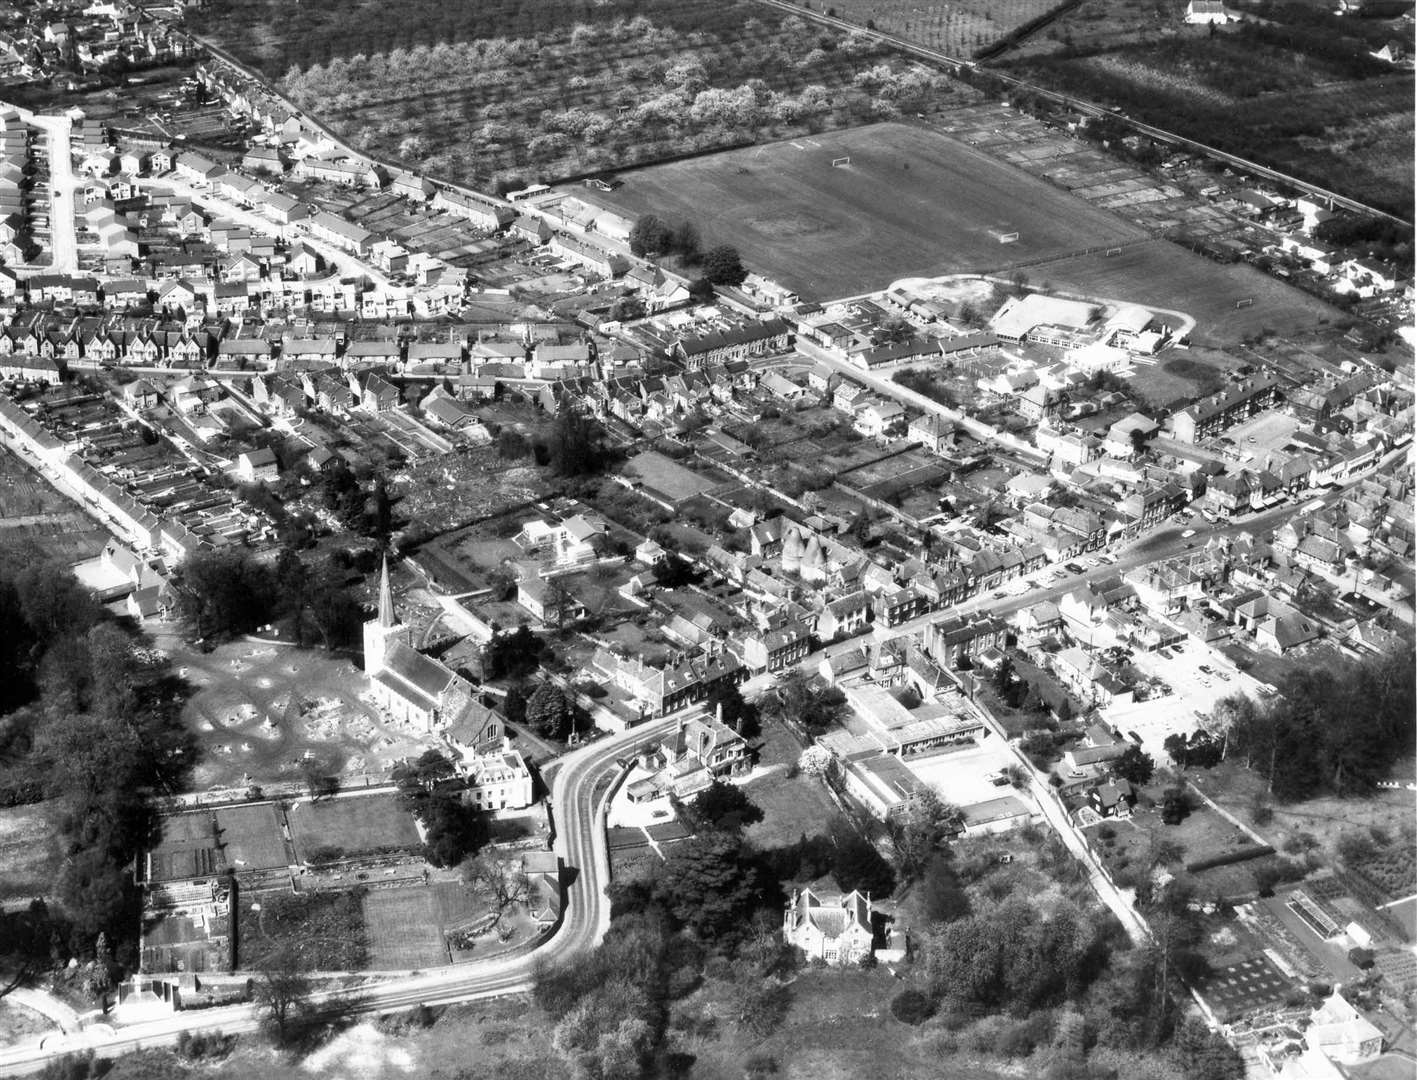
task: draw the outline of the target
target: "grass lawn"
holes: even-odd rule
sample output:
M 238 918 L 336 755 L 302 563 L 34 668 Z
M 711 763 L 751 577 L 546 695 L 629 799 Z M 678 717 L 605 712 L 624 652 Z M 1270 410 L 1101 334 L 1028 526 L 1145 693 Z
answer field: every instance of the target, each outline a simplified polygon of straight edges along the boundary
M 0 899 L 41 896 L 46 894 L 53 884 L 61 863 L 61 854 L 54 818 L 58 811 L 57 803 L 47 802 L 0 809 Z
M 1260 825 L 1255 820 L 1256 796 L 1264 792 L 1265 782 L 1261 776 L 1243 767 L 1243 762 L 1228 761 L 1215 768 L 1193 774 L 1192 779 L 1196 786 L 1229 812 L 1253 827 L 1281 852 L 1290 841 L 1306 834 L 1332 856 L 1339 838 L 1344 832 L 1361 833 L 1376 828 L 1395 844 L 1405 842 L 1411 848 L 1413 827 L 1411 793 L 1401 790 L 1379 792 L 1364 798 L 1339 798 L 1335 796 L 1322 796 L 1300 802 L 1271 804 L 1271 819 Z M 1411 760 L 1396 771 L 1412 775 Z
M 287 815 L 298 857 L 304 862 L 311 852 L 323 847 L 338 847 L 348 854 L 369 853 L 384 850 L 411 850 L 419 847 L 421 842 L 412 816 L 400 807 L 394 795 L 376 795 L 364 797 L 337 798 L 316 802 L 304 800 L 292 806 Z
M 1317 298 L 1289 286 L 1245 263 L 1222 265 L 1162 239 L 1130 247 L 1110 258 L 1100 253 L 1048 263 L 1045 276 L 1055 289 L 1129 301 L 1187 313 L 1198 321 L 1191 338 L 1198 344 L 1220 347 L 1231 346 L 1268 328 L 1290 335 L 1344 318 L 1339 310 Z M 1254 305 L 1236 310 L 1235 301 L 1253 297 Z
M 1176 843 L 1182 849 L 1181 864 L 1219 856 L 1254 843 L 1253 839 L 1211 809 L 1201 805 L 1177 825 L 1162 824 L 1160 805 L 1150 808 L 1138 807 L 1130 820 L 1115 821 L 1089 830 L 1094 848 L 1100 852 L 1103 862 L 1111 872 L 1145 870 L 1154 856 L 1155 846 L 1164 842 Z M 1247 879 L 1253 873 L 1249 863 L 1238 864 L 1245 869 Z M 1103 832 L 1109 829 L 1116 834 L 1108 840 Z M 1159 798 L 1159 789 L 1152 796 Z
M 1140 237 L 1142 231 L 1113 214 L 936 131 L 901 123 L 883 123 L 621 173 L 624 184 L 611 193 L 595 192 L 593 198 L 631 217 L 652 211 L 670 220 L 697 219 L 712 242 L 737 245 L 751 267 L 809 298 L 826 299 L 884 287 L 896 278 L 989 270 L 1024 259 L 1054 257 L 1095 245 L 1118 244 Z M 850 156 L 850 167 L 833 168 L 832 160 Z M 999 237 L 1018 232 L 1018 240 L 1002 245 Z
M 743 790 L 764 812 L 764 819 L 748 828 L 745 833 L 746 838 L 760 848 L 783 847 L 795 843 L 803 833 L 809 836 L 824 830 L 828 821 L 839 813 L 819 779 L 802 774 L 788 780 L 780 771 L 748 785 Z
M 976 1065 L 948 1054 L 942 1055 L 933 1043 L 928 1029 L 913 1029 L 891 1018 L 888 1004 L 903 985 L 882 968 L 873 972 L 821 970 L 806 970 L 792 983 L 792 1003 L 783 1028 L 760 1042 L 741 1032 L 726 1018 L 734 1014 L 737 986 L 714 981 L 679 1007 L 681 1011 L 720 1016 L 717 1039 L 700 1047 L 692 1076 L 697 1080 L 738 1080 L 743 1074 L 743 1061 L 754 1054 L 772 1058 L 777 1064 L 776 1076 L 788 1080 L 855 1080 L 894 1077 L 947 1077 L 951 1080 L 999 1080 L 1009 1073 Z

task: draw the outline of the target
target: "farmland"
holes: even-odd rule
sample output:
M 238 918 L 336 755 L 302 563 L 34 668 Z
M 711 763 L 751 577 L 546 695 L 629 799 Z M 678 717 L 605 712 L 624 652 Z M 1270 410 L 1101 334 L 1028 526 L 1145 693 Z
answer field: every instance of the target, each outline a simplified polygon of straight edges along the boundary
M 741 0 L 706 7 L 686 0 L 553 6 L 468 5 L 452 8 L 425 2 L 391 8 L 360 3 L 360 16 L 319 1 L 294 8 L 233 0 L 199 17 L 204 31 L 265 71 L 287 94 L 370 154 L 483 186 L 505 185 L 625 167 L 674 155 L 820 131 L 940 106 L 950 100 L 939 77 L 867 38 L 809 26 L 803 19 Z
M 1413 194 L 1411 162 L 1413 155 L 1412 75 L 1395 71 L 1367 54 L 1394 32 L 1379 20 L 1341 20 L 1313 11 L 1299 17 L 1294 7 L 1273 5 L 1284 21 L 1245 24 L 1214 36 L 1190 33 L 1108 47 L 1077 48 L 1052 56 L 1019 56 L 1010 66 L 1014 73 L 1045 86 L 1126 109 L 1130 115 L 1286 171 L 1402 216 L 1410 216 Z
M 1292 334 L 1343 318 L 1341 311 L 1244 263 L 1221 265 L 1160 239 L 1151 243 L 1133 246 L 1110 258 L 1101 253 L 1053 262 L 1030 271 L 1031 276 L 1062 290 L 1184 311 L 1198 321 L 1192 337 L 1198 343 L 1230 347 L 1269 328 Z M 1254 305 L 1236 310 L 1236 299 L 1254 298 Z
M 1056 0 L 1005 0 L 991 3 L 986 0 L 960 0 L 922 3 L 918 0 L 838 0 L 834 11 L 843 19 L 878 29 L 964 59 L 1000 39 L 1012 30 L 1057 6 Z
M 1061 255 L 1093 245 L 1121 243 L 1142 236 L 1141 230 L 1027 174 L 922 126 L 883 123 L 803 140 L 793 140 L 648 168 L 625 176 L 623 186 L 593 198 L 632 216 L 652 211 L 667 218 L 696 220 L 711 243 L 733 243 L 744 252 L 751 267 L 808 297 L 830 298 L 882 287 L 897 278 L 993 269 L 1017 260 Z M 850 167 L 832 168 L 831 160 L 849 155 Z M 1018 241 L 1001 245 L 1000 238 L 1017 231 Z

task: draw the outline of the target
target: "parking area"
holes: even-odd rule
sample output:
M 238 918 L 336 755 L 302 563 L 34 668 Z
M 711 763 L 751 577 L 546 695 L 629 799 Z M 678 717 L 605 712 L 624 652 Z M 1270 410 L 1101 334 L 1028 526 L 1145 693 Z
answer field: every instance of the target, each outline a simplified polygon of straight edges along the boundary
M 934 787 L 945 801 L 963 807 L 997 798 L 1012 791 L 1007 785 L 995 785 L 990 778 L 1009 765 L 1017 763 L 1017 759 L 1002 740 L 991 735 L 981 743 L 948 752 L 904 758 L 903 763 L 918 778 Z
M 1104 710 L 1107 721 L 1123 734 L 1139 736 L 1144 750 L 1160 763 L 1167 761 L 1162 743 L 1173 733 L 1189 734 L 1202 724 L 1201 714 L 1208 714 L 1218 700 L 1236 693 L 1255 695 L 1261 683 L 1237 669 L 1213 651 L 1193 641 L 1187 641 L 1178 648 L 1173 646 L 1161 652 L 1136 652 L 1131 661 L 1137 669 L 1166 683 L 1172 690 L 1167 696 L 1139 703 L 1110 705 Z
M 1259 460 L 1272 451 L 1283 449 L 1300 425 L 1298 419 L 1279 410 L 1268 410 L 1230 429 L 1226 434 L 1239 448 L 1252 454 Z

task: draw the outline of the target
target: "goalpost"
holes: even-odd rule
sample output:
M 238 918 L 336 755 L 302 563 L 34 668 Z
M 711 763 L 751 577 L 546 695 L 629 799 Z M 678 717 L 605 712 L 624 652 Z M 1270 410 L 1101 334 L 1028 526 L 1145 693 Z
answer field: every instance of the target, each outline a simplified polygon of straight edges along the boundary
M 1243 298 L 1245 299 L 1240 299 L 1235 302 L 1235 306 L 1236 310 L 1253 306 L 1254 302 L 1254 298 Z
M 832 167 L 846 167 L 851 165 L 851 160 L 850 156 L 845 156 L 834 158 L 831 163 Z
M 1114 247 L 1107 250 L 1105 254 L 1106 257 L 1111 257 L 1122 254 L 1123 248 L 1119 247 Z
M 1010 244 L 1018 241 L 1020 236 L 1019 232 L 1015 231 L 1014 232 L 1006 233 L 999 236 L 999 244 Z

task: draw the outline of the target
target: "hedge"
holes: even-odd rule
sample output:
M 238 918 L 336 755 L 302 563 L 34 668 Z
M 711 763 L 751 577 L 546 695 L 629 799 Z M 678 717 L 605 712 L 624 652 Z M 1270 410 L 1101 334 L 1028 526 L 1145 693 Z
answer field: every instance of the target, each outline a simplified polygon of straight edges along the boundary
M 1269 845 L 1250 845 L 1220 856 L 1187 863 L 1185 867 L 1187 872 L 1196 873 L 1215 868 L 1247 861 L 1276 853 L 1276 849 Z

